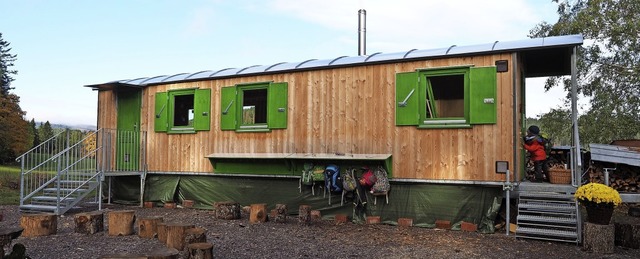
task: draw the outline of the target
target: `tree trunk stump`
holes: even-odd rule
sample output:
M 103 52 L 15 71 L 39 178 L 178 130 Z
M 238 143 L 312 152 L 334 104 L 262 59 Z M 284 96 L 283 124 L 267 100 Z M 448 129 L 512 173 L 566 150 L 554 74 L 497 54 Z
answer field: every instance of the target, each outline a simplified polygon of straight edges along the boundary
M 144 208 L 153 208 L 155 206 L 154 202 L 148 201 L 146 202 L 144 202 L 143 205 Z
M 299 208 L 299 216 L 298 214 L 299 223 L 308 225 L 309 224 L 311 223 L 311 217 L 310 213 L 311 209 L 309 205 L 300 205 Z
M 194 228 L 194 224 L 178 223 L 166 223 L 166 231 L 167 235 L 166 242 L 166 246 L 170 248 L 174 248 L 180 251 L 184 250 L 184 243 L 187 229 Z
M 202 228 L 198 227 L 194 227 L 196 228 L 191 228 L 186 230 L 185 232 L 184 245 L 186 248 L 189 244 L 196 243 L 203 243 L 207 242 L 206 239 L 206 230 Z
M 286 204 L 276 204 L 275 208 L 272 213 L 272 215 L 271 215 L 274 220 L 274 222 L 283 223 L 285 223 L 287 219 L 288 210 Z
M 112 211 L 108 212 L 108 235 L 112 236 L 116 236 L 120 235 L 125 236 L 134 234 L 135 210 L 123 210 L 121 211 Z
M 145 254 L 147 259 L 178 259 L 180 258 L 180 254 L 178 250 L 170 248 L 162 248 Z
M 345 214 L 336 214 L 334 218 L 335 223 L 338 224 L 343 224 L 348 222 L 348 216 Z
M 262 203 L 263 204 L 251 204 L 250 212 L 249 221 L 252 224 L 258 223 L 262 223 L 266 222 L 267 218 L 266 204 Z
M 164 222 L 162 217 L 145 217 L 143 218 L 139 218 L 137 222 L 138 228 L 138 236 L 142 238 L 153 238 L 157 237 L 158 233 L 158 223 Z
M 76 233 L 89 234 L 93 234 L 104 230 L 104 216 L 103 212 L 99 211 L 94 211 L 92 212 L 88 212 L 75 214 L 74 217 L 75 227 L 74 232 Z
M 157 223 L 157 231 L 158 239 L 161 243 L 166 244 L 167 239 L 166 224 L 167 223 L 161 222 L 159 223 Z
M 239 219 L 241 218 L 241 208 L 239 203 L 230 201 L 226 201 L 222 202 L 215 202 L 214 205 L 215 214 L 217 219 L 224 219 L 228 220 Z
M 22 236 L 26 237 L 45 236 L 55 234 L 57 233 L 57 215 L 50 213 L 45 213 L 41 214 L 22 214 L 21 217 L 20 224 L 23 229 Z
M 615 245 L 627 248 L 631 248 L 636 249 L 640 248 L 640 224 L 628 223 L 621 223 L 615 222 Z
M 212 259 L 213 257 L 213 246 L 211 243 L 207 243 L 203 242 L 204 243 L 197 243 L 189 244 L 188 247 L 188 258 L 191 259 Z
M 603 225 L 586 222 L 584 225 L 584 233 L 583 248 L 588 251 L 604 254 L 608 254 L 613 253 L 615 248 L 614 243 L 615 238 L 614 235 L 615 226 L 612 224 L 607 225 Z

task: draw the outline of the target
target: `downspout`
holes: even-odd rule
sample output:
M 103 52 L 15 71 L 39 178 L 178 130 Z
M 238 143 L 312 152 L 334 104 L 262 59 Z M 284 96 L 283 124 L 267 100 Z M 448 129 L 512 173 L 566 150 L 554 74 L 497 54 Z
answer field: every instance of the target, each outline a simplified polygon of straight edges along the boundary
M 578 122 L 577 97 L 577 80 L 576 76 L 577 72 L 576 62 L 577 58 L 577 46 L 572 48 L 571 61 L 571 92 L 572 122 L 573 145 L 572 150 L 572 176 L 572 184 L 575 188 L 581 185 L 582 171 L 581 151 L 580 144 Z
M 358 12 L 358 56 L 362 56 L 366 55 L 366 10 L 362 9 L 361 8 Z
M 577 81 L 576 77 L 577 71 L 576 65 L 577 55 L 577 46 L 574 46 L 571 55 L 571 88 L 572 124 L 573 136 L 572 140 L 574 144 L 571 149 L 572 165 L 571 167 L 572 171 L 572 184 L 575 188 L 582 184 L 582 163 L 581 159 L 579 133 L 578 127 L 577 104 Z M 581 243 L 582 239 L 582 221 L 581 210 L 580 210 L 576 199 L 576 206 L 577 234 L 578 243 Z

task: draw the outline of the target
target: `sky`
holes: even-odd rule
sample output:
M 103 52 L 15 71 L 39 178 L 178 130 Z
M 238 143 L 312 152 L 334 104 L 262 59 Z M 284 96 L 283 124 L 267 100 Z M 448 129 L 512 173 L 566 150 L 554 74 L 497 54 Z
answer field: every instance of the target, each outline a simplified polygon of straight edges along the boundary
M 556 4 L 549 0 L 450 0 L 446 1 L 426 0 L 255 0 L 192 0 L 188 1 L 150 0 L 0 0 L 0 32 L 17 56 L 13 70 L 19 71 L 12 85 L 28 120 L 70 125 L 97 125 L 97 92 L 83 86 L 119 80 L 228 68 L 241 68 L 251 66 L 358 55 L 358 9 L 366 9 L 366 54 L 403 52 L 413 49 L 429 49 L 526 39 L 530 29 L 542 21 L 557 22 Z M 560 105 L 565 94 L 560 88 L 544 93 L 543 79 L 528 79 L 527 101 L 538 103 L 527 107 L 527 117 L 534 117 Z

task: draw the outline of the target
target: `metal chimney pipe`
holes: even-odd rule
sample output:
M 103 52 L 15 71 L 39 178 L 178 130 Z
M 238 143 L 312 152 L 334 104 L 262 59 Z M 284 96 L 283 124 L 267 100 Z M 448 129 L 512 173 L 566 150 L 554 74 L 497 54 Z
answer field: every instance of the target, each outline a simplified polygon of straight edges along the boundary
M 361 56 L 366 55 L 366 10 L 362 9 L 361 8 L 358 12 L 358 55 Z

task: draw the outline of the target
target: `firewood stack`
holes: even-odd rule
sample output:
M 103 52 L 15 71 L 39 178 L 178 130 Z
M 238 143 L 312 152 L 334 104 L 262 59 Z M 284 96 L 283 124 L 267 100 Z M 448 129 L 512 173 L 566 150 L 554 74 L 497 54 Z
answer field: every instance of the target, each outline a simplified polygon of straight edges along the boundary
M 609 173 L 609 180 L 610 186 L 619 192 L 630 193 L 640 193 L 640 167 L 636 167 L 622 164 L 618 164 L 615 170 L 611 170 Z M 592 182 L 604 184 L 605 180 L 603 165 L 594 161 L 594 162 L 588 169 L 589 181 Z

